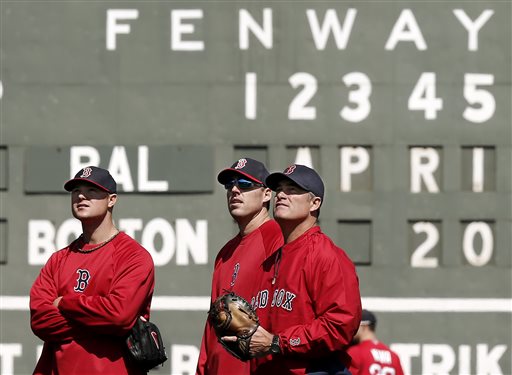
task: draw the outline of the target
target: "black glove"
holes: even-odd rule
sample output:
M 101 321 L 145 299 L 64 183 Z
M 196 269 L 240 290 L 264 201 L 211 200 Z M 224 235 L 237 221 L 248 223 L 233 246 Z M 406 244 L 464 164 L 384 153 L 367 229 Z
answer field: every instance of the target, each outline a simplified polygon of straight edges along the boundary
M 132 359 L 137 363 L 139 367 L 146 371 L 147 371 L 163 363 L 167 360 L 167 357 L 160 332 L 158 328 L 155 324 L 148 321 L 142 317 L 139 317 L 126 340 L 127 347 Z

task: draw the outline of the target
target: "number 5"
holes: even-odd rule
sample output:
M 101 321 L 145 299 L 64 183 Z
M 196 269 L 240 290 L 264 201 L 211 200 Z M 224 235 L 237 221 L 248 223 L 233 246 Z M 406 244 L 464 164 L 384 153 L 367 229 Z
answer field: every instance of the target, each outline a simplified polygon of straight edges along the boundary
M 477 85 L 492 85 L 494 82 L 494 76 L 490 74 L 477 74 L 467 73 L 464 77 L 464 96 L 468 103 L 472 105 L 477 104 L 479 108 L 476 108 L 469 106 L 464 110 L 463 115 L 464 119 L 476 123 L 481 123 L 490 119 L 494 114 L 496 105 L 494 97 L 489 91 L 477 88 Z

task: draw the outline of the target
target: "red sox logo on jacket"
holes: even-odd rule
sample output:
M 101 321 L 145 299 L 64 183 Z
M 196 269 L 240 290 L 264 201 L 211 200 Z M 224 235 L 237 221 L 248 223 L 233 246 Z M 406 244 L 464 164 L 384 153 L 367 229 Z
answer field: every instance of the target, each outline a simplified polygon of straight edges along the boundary
M 277 288 L 279 289 L 274 290 L 273 297 L 270 306 L 272 308 L 281 308 L 288 311 L 293 311 L 293 306 L 292 302 L 297 296 L 296 294 L 285 290 L 286 289 L 281 289 Z M 268 302 L 269 290 L 262 290 L 258 292 L 257 296 L 252 298 L 251 303 L 254 308 L 263 308 L 267 307 Z
M 77 284 L 74 288 L 75 293 L 76 292 L 84 292 L 88 285 L 90 280 L 90 274 L 88 270 L 78 269 L 76 273 L 78 274 L 77 283 Z

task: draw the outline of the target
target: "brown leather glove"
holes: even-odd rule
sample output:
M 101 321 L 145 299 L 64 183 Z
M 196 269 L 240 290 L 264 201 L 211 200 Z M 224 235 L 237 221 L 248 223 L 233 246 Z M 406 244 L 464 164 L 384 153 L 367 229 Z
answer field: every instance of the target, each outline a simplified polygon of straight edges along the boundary
M 227 351 L 240 360 L 245 361 L 252 358 L 249 352 L 249 345 L 252 336 L 259 326 L 259 320 L 253 308 L 246 300 L 232 292 L 220 296 L 214 301 L 208 313 L 208 318 L 214 328 L 217 338 Z M 225 336 L 237 336 L 237 342 L 224 342 L 221 338 Z

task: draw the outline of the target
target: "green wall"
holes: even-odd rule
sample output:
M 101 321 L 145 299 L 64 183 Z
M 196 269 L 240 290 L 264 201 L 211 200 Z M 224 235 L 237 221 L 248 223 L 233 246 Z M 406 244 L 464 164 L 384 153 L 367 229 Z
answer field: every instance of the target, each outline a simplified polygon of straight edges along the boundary
M 326 184 L 326 199 L 320 219 L 322 227 L 356 262 L 364 305 L 377 313 L 380 338 L 398 350 L 409 373 L 512 374 L 512 256 L 511 3 L 507 1 L 308 1 L 158 1 L 45 1 L 0 1 L 0 293 L 1 297 L 0 364 L 2 373 L 29 374 L 35 363 L 40 342 L 30 331 L 27 295 L 31 285 L 48 255 L 80 234 L 80 225 L 71 218 L 69 200 L 61 186 L 84 162 L 98 164 L 113 171 L 121 191 L 115 214 L 116 224 L 145 245 L 155 260 L 157 276 L 153 318 L 161 327 L 171 358 L 158 373 L 182 374 L 193 371 L 207 309 L 213 259 L 220 248 L 237 230 L 227 211 L 223 188 L 216 181 L 217 172 L 244 156 L 259 158 L 274 172 L 294 162 L 309 164 L 319 171 Z M 322 28 L 331 24 L 335 33 Z

